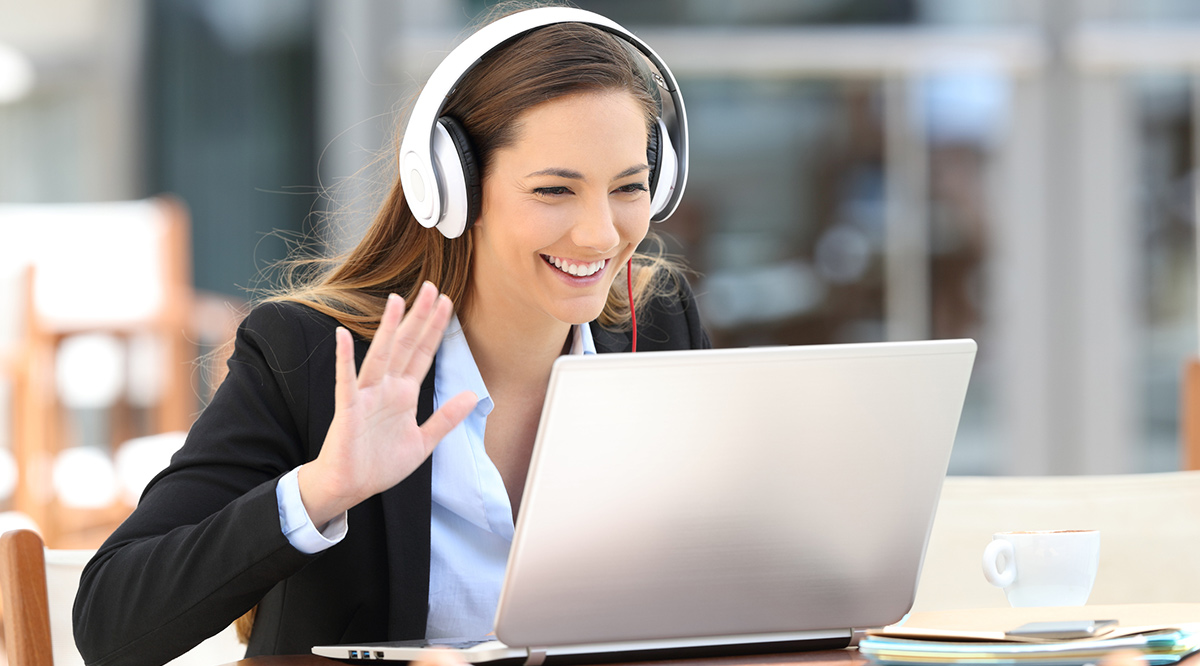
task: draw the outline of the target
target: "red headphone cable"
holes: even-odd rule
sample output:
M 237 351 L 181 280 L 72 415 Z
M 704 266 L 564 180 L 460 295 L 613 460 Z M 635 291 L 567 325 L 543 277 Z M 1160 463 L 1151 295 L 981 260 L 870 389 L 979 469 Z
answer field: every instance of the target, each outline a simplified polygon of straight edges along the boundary
M 627 277 L 628 299 L 632 324 L 632 347 L 631 352 L 637 352 L 637 328 L 636 313 L 634 308 L 634 304 L 632 284 L 632 257 L 627 261 Z

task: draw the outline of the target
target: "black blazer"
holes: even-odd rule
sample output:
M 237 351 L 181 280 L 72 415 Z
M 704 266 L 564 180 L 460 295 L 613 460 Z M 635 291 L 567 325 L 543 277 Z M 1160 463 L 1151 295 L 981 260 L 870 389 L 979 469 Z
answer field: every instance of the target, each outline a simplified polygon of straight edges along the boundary
M 162 664 L 220 631 L 256 604 L 260 607 L 246 655 L 308 653 L 315 644 L 423 638 L 428 607 L 431 492 L 431 459 L 398 485 L 349 509 L 347 537 L 340 543 L 314 556 L 294 550 L 281 531 L 275 490 L 279 476 L 317 456 L 334 412 L 334 319 L 298 304 L 272 303 L 256 307 L 239 327 L 227 377 L 189 433 L 185 445 L 146 489 L 136 510 L 108 539 L 85 568 L 73 611 L 76 643 L 88 665 Z M 676 298 L 652 301 L 639 320 L 638 351 L 710 347 L 686 284 Z M 590 324 L 598 352 L 629 351 L 632 336 Z M 433 412 L 433 368 L 422 383 L 417 419 L 423 421 Z M 356 358 L 360 364 L 369 343 L 356 339 Z

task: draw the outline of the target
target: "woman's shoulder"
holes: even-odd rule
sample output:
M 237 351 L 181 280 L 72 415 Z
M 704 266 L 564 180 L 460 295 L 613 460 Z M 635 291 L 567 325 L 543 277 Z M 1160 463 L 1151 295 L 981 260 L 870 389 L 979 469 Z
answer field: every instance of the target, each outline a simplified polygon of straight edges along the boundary
M 256 304 L 245 317 L 241 325 L 245 329 L 264 332 L 277 331 L 294 331 L 298 328 L 308 330 L 327 330 L 332 332 L 339 324 L 335 318 L 319 311 L 312 306 L 303 302 L 287 300 L 272 300 Z
M 297 356 L 306 357 L 318 349 L 328 348 L 332 350 L 335 330 L 339 323 L 334 317 L 319 311 L 311 306 L 297 301 L 273 300 L 255 305 L 245 317 L 239 327 L 235 348 L 249 346 L 259 349 L 270 360 Z

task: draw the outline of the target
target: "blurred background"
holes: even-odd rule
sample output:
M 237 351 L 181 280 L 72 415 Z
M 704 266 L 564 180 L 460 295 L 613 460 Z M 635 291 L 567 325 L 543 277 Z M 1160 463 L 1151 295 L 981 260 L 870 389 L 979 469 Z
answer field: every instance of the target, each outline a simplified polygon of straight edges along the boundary
M 688 106 L 692 154 L 687 196 L 674 218 L 656 228 L 693 267 L 704 318 L 718 347 L 973 337 L 980 349 L 950 469 L 955 475 L 1123 473 L 1180 469 L 1179 373 L 1198 348 L 1195 214 L 1200 84 L 1200 3 L 1184 0 L 575 0 L 633 29 L 665 58 L 679 79 Z M 0 0 L 0 459 L 0 520 L 34 521 L 56 546 L 97 544 L 172 450 L 217 380 L 213 353 L 229 337 L 251 289 L 271 284 L 270 267 L 295 242 L 344 245 L 369 222 L 377 185 L 394 175 L 377 157 L 392 147 L 397 115 L 471 20 L 489 4 L 475 0 Z

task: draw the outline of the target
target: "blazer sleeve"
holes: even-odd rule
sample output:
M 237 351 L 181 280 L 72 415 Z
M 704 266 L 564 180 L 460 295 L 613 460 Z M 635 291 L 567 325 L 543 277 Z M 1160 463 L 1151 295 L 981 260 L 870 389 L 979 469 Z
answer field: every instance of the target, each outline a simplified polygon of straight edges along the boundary
M 275 584 L 296 572 L 315 557 L 294 550 L 281 531 L 275 489 L 278 477 L 315 456 L 319 445 L 310 432 L 310 388 L 314 382 L 332 381 L 333 328 L 312 325 L 317 313 L 293 304 L 270 304 L 254 309 L 238 329 L 227 377 L 167 468 L 151 482 L 131 516 L 111 535 L 84 569 L 74 608 L 74 630 L 78 648 L 88 664 L 103 665 L 166 662 L 218 632 L 256 604 Z

